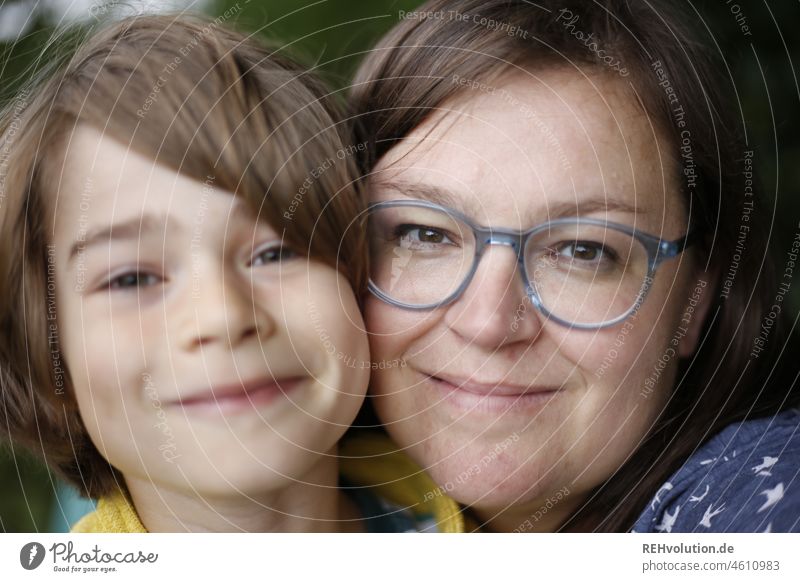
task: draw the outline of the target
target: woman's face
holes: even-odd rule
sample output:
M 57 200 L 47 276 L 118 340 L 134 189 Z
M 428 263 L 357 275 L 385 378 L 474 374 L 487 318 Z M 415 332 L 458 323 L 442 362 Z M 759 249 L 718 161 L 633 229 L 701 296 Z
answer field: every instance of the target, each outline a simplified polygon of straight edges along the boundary
M 572 329 L 548 320 L 527 301 L 514 252 L 507 246 L 488 246 L 470 285 L 456 302 L 431 311 L 414 311 L 392 306 L 371 295 L 365 308 L 374 361 L 404 361 L 408 365 L 374 372 L 371 390 L 379 416 L 394 439 L 457 501 L 474 506 L 481 518 L 511 529 L 539 510 L 540 521 L 530 527 L 548 529 L 574 510 L 592 487 L 607 479 L 639 445 L 669 396 L 679 357 L 693 352 L 702 318 L 703 302 L 692 298 L 698 284 L 688 252 L 662 264 L 639 312 L 625 322 L 599 330 Z M 370 179 L 371 200 L 427 199 L 460 211 L 478 225 L 523 230 L 556 217 L 573 216 L 607 219 L 672 241 L 687 234 L 687 215 L 666 142 L 633 98 L 628 82 L 601 76 L 586 77 L 568 70 L 550 70 L 534 76 L 517 74 L 495 87 L 466 88 L 448 112 L 435 115 L 382 158 Z M 395 276 L 403 277 L 401 260 Z

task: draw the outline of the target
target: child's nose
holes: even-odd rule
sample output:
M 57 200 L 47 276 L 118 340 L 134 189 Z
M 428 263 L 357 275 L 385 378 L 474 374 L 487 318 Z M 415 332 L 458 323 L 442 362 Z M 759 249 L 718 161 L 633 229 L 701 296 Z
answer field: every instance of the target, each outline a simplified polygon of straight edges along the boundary
M 251 291 L 247 285 L 228 284 L 222 276 L 214 282 L 210 282 L 211 277 L 204 277 L 203 281 L 196 285 L 192 292 L 191 307 L 191 322 L 189 320 L 184 343 L 187 349 L 205 348 L 217 343 L 232 349 L 243 341 L 270 334 L 272 327 L 271 320 L 253 303 Z M 228 281 L 234 279 L 229 276 Z

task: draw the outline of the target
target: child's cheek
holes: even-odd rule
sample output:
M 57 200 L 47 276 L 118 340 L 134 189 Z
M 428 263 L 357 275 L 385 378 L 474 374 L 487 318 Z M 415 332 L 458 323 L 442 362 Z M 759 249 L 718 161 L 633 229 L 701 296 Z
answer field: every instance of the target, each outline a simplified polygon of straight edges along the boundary
M 143 347 L 140 332 L 123 313 L 107 308 L 92 310 L 91 302 L 86 302 L 82 309 L 73 310 L 71 314 L 65 317 L 64 351 L 75 392 L 85 420 L 87 413 L 97 417 L 97 424 L 101 425 L 104 419 L 110 424 L 124 418 L 125 410 L 133 412 L 137 409 L 128 406 L 138 399 L 138 388 L 142 383 L 141 377 L 145 371 L 143 363 Z
M 353 292 L 347 279 L 334 269 L 311 263 L 301 289 L 291 293 L 284 293 L 286 307 L 285 311 L 293 343 L 299 343 L 298 338 L 302 337 L 308 348 L 307 352 L 315 354 L 316 365 L 313 369 L 323 373 L 333 373 L 344 380 L 341 390 L 360 392 L 362 383 L 367 385 L 359 369 L 368 372 L 370 366 L 369 349 L 362 316 Z

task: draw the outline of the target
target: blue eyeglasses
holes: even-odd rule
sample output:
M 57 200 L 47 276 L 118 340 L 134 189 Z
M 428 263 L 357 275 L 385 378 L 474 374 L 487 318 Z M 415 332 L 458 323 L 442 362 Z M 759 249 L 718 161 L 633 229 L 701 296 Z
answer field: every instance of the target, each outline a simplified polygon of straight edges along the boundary
M 470 284 L 483 253 L 489 245 L 506 245 L 516 253 L 521 276 L 530 302 L 549 319 L 566 326 L 585 329 L 596 329 L 615 325 L 630 316 L 645 298 L 657 269 L 663 261 L 676 257 L 697 239 L 693 232 L 675 241 L 666 241 L 623 225 L 600 219 L 569 218 L 553 220 L 524 231 L 479 226 L 457 211 L 425 201 L 413 200 L 398 200 L 370 204 L 368 215 L 368 233 L 371 261 L 369 288 L 374 295 L 391 305 L 414 310 L 431 310 L 454 302 Z

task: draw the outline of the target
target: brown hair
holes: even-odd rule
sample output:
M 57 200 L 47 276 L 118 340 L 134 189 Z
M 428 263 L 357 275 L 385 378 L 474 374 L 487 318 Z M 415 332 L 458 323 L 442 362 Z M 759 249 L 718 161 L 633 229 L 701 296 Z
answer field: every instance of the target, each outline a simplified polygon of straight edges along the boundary
M 241 34 L 202 17 L 162 15 L 131 17 L 97 31 L 60 65 L 18 95 L 0 118 L 3 156 L 0 160 L 0 374 L 2 394 L 1 428 L 8 436 L 28 446 L 85 495 L 97 498 L 120 486 L 119 476 L 93 445 L 81 421 L 71 388 L 66 363 L 60 361 L 48 315 L 57 307 L 46 303 L 48 246 L 52 232 L 48 193 L 71 134 L 79 124 L 88 125 L 175 171 L 202 182 L 212 178 L 215 186 L 239 195 L 294 248 L 345 273 L 359 297 L 366 284 L 366 248 L 362 229 L 353 228 L 364 207 L 355 179 L 357 175 L 349 129 L 340 124 L 341 114 L 323 84 L 294 62 Z
M 770 253 L 767 218 L 772 214 L 768 202 L 754 186 L 745 251 L 740 247 L 745 198 L 744 159 L 753 157 L 744 147 L 725 97 L 726 86 L 716 77 L 714 61 L 673 3 L 665 1 L 637 2 L 610 0 L 574 3 L 566 9 L 561 1 L 545 0 L 534 3 L 518 0 L 430 0 L 393 28 L 366 57 L 352 85 L 352 105 L 361 138 L 368 142 L 367 154 L 360 161 L 367 177 L 381 157 L 400 140 L 452 100 L 463 96 L 467 89 L 455 79 L 490 84 L 511 71 L 563 66 L 582 66 L 630 78 L 645 110 L 668 138 L 692 224 L 703 236 L 695 250 L 716 282 L 716 289 L 706 289 L 715 299 L 694 357 L 683 361 L 669 402 L 645 441 L 616 473 L 597 488 L 584 505 L 561 526 L 563 530 L 623 531 L 629 529 L 657 490 L 697 447 L 729 423 L 755 416 L 772 414 L 796 402 L 794 367 L 780 358 L 789 359 L 787 320 L 782 313 L 770 314 L 778 290 L 775 264 Z M 676 102 L 683 106 L 685 128 L 690 131 L 694 170 L 690 174 L 680 149 L 687 134 L 673 122 Z M 774 326 L 760 353 L 753 349 L 764 322 Z

